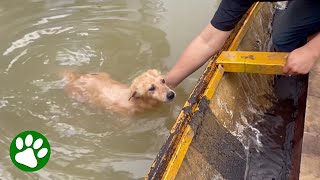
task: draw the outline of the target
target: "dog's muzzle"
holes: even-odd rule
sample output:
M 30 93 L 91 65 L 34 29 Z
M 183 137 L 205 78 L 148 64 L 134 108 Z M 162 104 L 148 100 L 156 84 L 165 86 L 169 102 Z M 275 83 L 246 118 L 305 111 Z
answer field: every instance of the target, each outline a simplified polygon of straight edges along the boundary
M 172 100 L 175 98 L 176 94 L 174 91 L 170 90 L 167 94 L 166 96 L 167 100 L 171 101 Z

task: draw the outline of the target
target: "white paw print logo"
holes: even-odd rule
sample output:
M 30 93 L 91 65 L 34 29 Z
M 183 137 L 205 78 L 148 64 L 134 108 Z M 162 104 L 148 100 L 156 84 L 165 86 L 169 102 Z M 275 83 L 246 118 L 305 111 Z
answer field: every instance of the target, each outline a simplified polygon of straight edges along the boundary
M 33 131 L 25 131 L 16 136 L 11 143 L 10 150 L 10 155 L 11 159 L 15 166 L 24 171 L 34 171 L 38 170 L 42 168 L 46 165 L 49 160 L 50 156 L 50 146 L 48 140 L 41 134 L 37 132 Z

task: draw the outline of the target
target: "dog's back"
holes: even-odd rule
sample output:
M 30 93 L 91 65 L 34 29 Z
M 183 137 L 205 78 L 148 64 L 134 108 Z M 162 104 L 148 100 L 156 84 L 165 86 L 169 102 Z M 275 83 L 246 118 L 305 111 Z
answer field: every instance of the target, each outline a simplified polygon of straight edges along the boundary
M 104 73 L 98 73 L 80 74 L 73 72 L 67 72 L 63 74 L 66 81 L 65 89 L 68 95 L 72 98 L 80 102 L 86 102 L 96 106 L 99 106 L 105 109 L 113 109 L 120 106 L 128 106 L 123 103 L 128 103 L 127 97 L 129 92 L 128 86 L 125 85 L 112 79 L 108 74 Z

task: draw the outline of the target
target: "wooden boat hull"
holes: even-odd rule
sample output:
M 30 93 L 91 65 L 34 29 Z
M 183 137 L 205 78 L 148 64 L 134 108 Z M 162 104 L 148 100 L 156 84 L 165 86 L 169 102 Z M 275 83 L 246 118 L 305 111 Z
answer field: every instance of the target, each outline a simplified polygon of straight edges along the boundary
M 195 88 L 186 103 L 168 137 L 155 160 L 146 179 L 247 179 L 249 163 L 248 165 L 249 152 L 250 148 L 253 147 L 259 152 L 259 146 L 263 146 L 260 141 L 261 136 L 260 132 L 251 125 L 268 110 L 274 107 L 275 100 L 274 75 L 270 75 L 239 73 L 225 73 L 223 67 L 215 65 L 215 59 L 219 56 L 220 52 L 211 59 Z M 268 51 L 269 43 L 271 32 L 271 24 L 275 10 L 273 4 L 269 3 L 256 3 L 247 13 L 235 29 L 230 37 L 225 44 L 222 50 Z M 294 139 L 296 140 L 301 139 L 303 130 L 303 122 L 296 123 Z M 300 162 L 301 148 L 297 147 L 294 151 L 296 162 L 289 162 L 296 165 L 293 167 L 299 169 Z M 246 138 L 246 129 L 250 129 L 256 142 L 253 146 Z M 305 102 L 305 96 L 298 100 L 302 106 L 301 110 L 296 112 L 304 118 Z M 301 86 L 300 89 L 306 89 L 306 86 Z

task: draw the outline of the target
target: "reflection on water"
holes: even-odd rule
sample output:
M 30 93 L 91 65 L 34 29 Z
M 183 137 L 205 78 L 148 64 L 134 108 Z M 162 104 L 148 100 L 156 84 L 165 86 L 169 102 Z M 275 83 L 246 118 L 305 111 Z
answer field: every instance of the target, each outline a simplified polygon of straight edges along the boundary
M 164 141 L 183 103 L 195 82 L 200 71 L 186 80 L 182 86 L 177 90 L 178 98 L 174 103 L 164 105 L 159 108 L 131 119 L 123 118 L 108 112 L 103 112 L 75 102 L 66 97 L 62 89 L 63 84 L 58 75 L 62 69 L 74 69 L 85 72 L 98 71 L 104 71 L 109 73 L 117 80 L 128 83 L 138 74 L 150 68 L 156 68 L 165 72 L 171 67 L 187 43 L 210 19 L 218 1 L 212 2 L 207 0 L 200 3 L 195 1 L 137 0 L 115 0 L 111 1 L 91 0 L 28 0 L 24 1 L 14 0 L 2 0 L 0 4 L 0 58 L 0 179 L 129 179 L 139 179 L 145 175 Z M 14 167 L 10 161 L 8 151 L 11 140 L 17 133 L 31 129 L 41 132 L 48 138 L 52 148 L 51 159 L 45 168 L 35 173 L 25 173 Z

